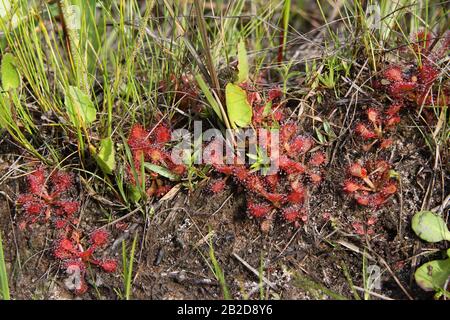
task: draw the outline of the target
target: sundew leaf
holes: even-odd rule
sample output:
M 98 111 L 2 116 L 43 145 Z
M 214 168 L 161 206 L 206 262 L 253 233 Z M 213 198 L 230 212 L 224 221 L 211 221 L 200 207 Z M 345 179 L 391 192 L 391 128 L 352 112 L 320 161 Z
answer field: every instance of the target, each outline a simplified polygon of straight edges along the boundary
M 444 287 L 450 276 L 450 258 L 443 260 L 435 260 L 424 264 L 417 269 L 414 275 L 416 282 L 423 290 L 428 291 L 437 291 L 446 289 Z
M 173 181 L 176 181 L 180 179 L 181 178 L 177 175 L 173 173 L 168 169 L 164 167 L 160 166 L 145 162 L 144 165 L 145 168 Z
M 228 116 L 232 127 L 235 128 L 240 127 L 244 127 L 248 126 L 251 122 L 252 118 L 252 109 L 247 99 L 247 95 L 245 91 L 237 85 L 231 83 L 227 83 L 225 92 L 226 96 L 226 103 Z
M 422 211 L 415 214 L 412 219 L 412 228 L 417 235 L 422 239 L 428 242 L 437 242 L 445 240 L 450 240 L 450 233 L 444 220 L 430 211 Z
M 15 58 L 12 54 L 8 53 L 3 56 L 1 63 L 1 78 L 3 90 L 7 91 L 11 89 L 17 89 L 20 85 L 20 76 L 15 65 Z
M 248 79 L 249 71 L 249 67 L 247 51 L 246 52 L 245 44 L 244 40 L 241 40 L 238 45 L 238 50 L 237 48 L 238 54 L 238 77 L 237 84 L 243 83 L 244 82 Z
M 78 88 L 70 85 L 66 93 L 65 100 L 66 109 L 71 121 L 74 125 L 78 127 L 88 125 L 95 121 L 96 117 L 96 109 L 93 103 L 88 95 L 84 93 Z
M 115 153 L 114 144 L 110 136 L 101 140 L 100 145 L 99 151 L 94 156 L 98 164 L 103 171 L 107 174 L 111 174 L 115 168 L 116 166 L 115 157 Z

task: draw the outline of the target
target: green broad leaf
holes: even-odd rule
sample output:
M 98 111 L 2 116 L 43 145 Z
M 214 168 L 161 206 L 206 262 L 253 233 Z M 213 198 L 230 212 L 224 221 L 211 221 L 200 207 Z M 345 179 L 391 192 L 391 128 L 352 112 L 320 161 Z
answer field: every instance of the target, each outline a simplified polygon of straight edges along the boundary
M 98 164 L 103 171 L 103 172 L 107 174 L 111 174 L 115 168 L 116 167 L 114 143 L 110 137 L 101 140 L 100 145 L 100 147 L 98 153 L 94 153 L 94 156 Z
M 416 282 L 423 290 L 428 291 L 436 291 L 447 290 L 444 287 L 450 276 L 450 258 L 443 260 L 435 260 L 424 264 L 417 269 L 414 275 Z
M 78 88 L 70 85 L 66 93 L 65 100 L 66 109 L 71 121 L 75 127 L 85 126 L 91 124 L 96 118 L 96 109 L 93 103 L 88 95 L 83 92 Z
M 17 70 L 15 63 L 15 58 L 12 54 L 8 53 L 3 56 L 1 63 L 1 78 L 3 90 L 8 91 L 11 89 L 17 89 L 20 85 L 20 76 Z
M 415 233 L 422 239 L 428 242 L 437 242 L 441 241 L 446 240 L 450 241 L 450 233 L 444 220 L 430 211 L 422 211 L 415 214 L 412 219 L 412 228 Z
M 250 105 L 247 100 L 247 95 L 245 91 L 237 85 L 231 83 L 227 83 L 225 91 L 226 97 L 226 103 L 228 116 L 232 127 L 235 128 L 240 127 L 244 127 L 248 126 L 251 122 L 252 118 L 252 109 Z
M 137 186 L 129 185 L 128 188 L 128 196 L 131 201 L 136 203 L 137 201 L 138 203 L 141 198 L 141 193 L 138 187 Z
M 238 50 L 237 48 L 238 54 L 238 77 L 237 84 L 243 83 L 244 82 L 248 79 L 249 71 L 249 65 L 247 52 L 245 47 L 245 43 L 244 40 L 241 40 L 238 45 Z
M 160 166 L 145 162 L 144 165 L 145 168 L 173 181 L 177 181 L 181 178 L 177 175 L 173 173 L 168 169 L 164 167 Z

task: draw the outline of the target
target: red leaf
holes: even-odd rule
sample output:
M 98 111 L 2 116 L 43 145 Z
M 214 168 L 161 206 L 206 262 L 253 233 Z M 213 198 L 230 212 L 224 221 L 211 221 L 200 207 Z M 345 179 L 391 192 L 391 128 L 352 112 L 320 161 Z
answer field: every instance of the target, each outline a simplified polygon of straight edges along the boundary
M 351 175 L 356 177 L 363 178 L 361 179 L 367 178 L 367 170 L 357 163 L 355 163 L 350 166 L 349 171 Z
M 382 149 L 386 149 L 390 147 L 391 147 L 391 146 L 393 142 L 393 140 L 391 139 L 382 139 L 380 144 L 380 148 Z
M 413 91 L 417 87 L 417 83 L 415 82 L 397 82 L 390 85 L 389 90 L 390 94 L 394 97 L 401 97 L 401 96 Z
M 307 217 L 307 216 L 303 209 L 300 208 L 296 206 L 293 206 L 283 209 L 282 213 L 285 220 L 289 222 L 292 222 L 300 220 L 305 221 L 306 221 Z
M 116 271 L 117 267 L 117 262 L 114 260 L 109 259 L 101 262 L 100 265 L 103 270 L 108 273 L 113 273 Z
M 98 246 L 102 246 L 106 244 L 108 240 L 109 235 L 106 231 L 102 229 L 98 229 L 91 234 L 91 243 L 94 245 Z
M 249 214 L 257 218 L 258 218 L 264 217 L 269 214 L 272 209 L 272 206 L 268 204 L 257 204 L 252 202 L 248 202 L 247 205 L 247 207 Z
M 372 139 L 377 137 L 377 134 L 374 132 L 368 129 L 364 124 L 360 123 L 355 127 L 355 132 L 365 140 L 367 140 Z
M 209 188 L 212 193 L 218 193 L 222 192 L 225 188 L 226 185 L 225 180 L 226 179 L 220 179 L 222 180 L 215 181 L 211 184 Z
M 401 108 L 402 108 L 403 105 L 404 104 L 396 102 L 398 103 L 394 103 L 387 108 L 385 112 L 385 114 L 389 116 L 389 117 L 393 117 L 397 115 Z
M 367 116 L 370 122 L 371 122 L 375 125 L 378 125 L 379 123 L 379 112 L 376 110 L 372 108 L 369 108 L 367 111 Z
M 170 129 L 163 125 L 164 124 L 159 124 L 159 125 L 155 127 L 152 134 L 154 137 L 154 142 L 157 144 L 164 144 L 170 141 L 171 139 L 171 133 Z
M 303 192 L 292 191 L 292 192 L 288 194 L 287 199 L 287 201 L 293 204 L 301 204 L 304 202 L 305 198 L 305 193 Z
M 309 164 L 313 166 L 320 166 L 326 162 L 326 157 L 325 153 L 321 152 L 315 152 L 311 157 L 309 161 Z
M 393 66 L 384 71 L 384 78 L 385 78 L 390 81 L 395 82 L 400 82 L 404 80 L 402 73 L 402 72 L 399 66 Z
M 61 171 L 55 171 L 50 177 L 51 182 L 53 187 L 52 192 L 59 195 L 60 193 L 68 191 L 73 185 L 72 178 L 72 176 L 68 173 Z
M 41 167 L 29 175 L 28 176 L 28 181 L 30 192 L 35 195 L 42 196 L 40 195 L 45 195 L 47 194 L 46 185 L 46 179 L 44 169 Z

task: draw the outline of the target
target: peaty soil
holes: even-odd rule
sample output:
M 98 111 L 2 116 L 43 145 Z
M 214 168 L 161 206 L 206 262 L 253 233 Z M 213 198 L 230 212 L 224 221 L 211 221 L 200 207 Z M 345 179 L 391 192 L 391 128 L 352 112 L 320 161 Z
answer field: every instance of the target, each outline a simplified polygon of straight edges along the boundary
M 409 113 L 402 115 L 404 120 L 397 131 L 393 148 L 382 154 L 361 152 L 358 142 L 351 134 L 352 119 L 357 118 L 364 112 L 364 106 L 324 106 L 315 119 L 325 119 L 334 126 L 336 136 L 327 149 L 330 160 L 325 169 L 325 180 L 311 194 L 307 202 L 310 219 L 298 228 L 276 218 L 262 233 L 260 221 L 247 217 L 245 192 L 230 183 L 223 193 L 213 194 L 209 192 L 207 180 L 199 184 L 195 191 L 180 190 L 167 200 L 156 202 L 116 223 L 111 223 L 128 213 L 93 197 L 79 184 L 82 207 L 80 227 L 86 234 L 108 223 L 111 241 L 103 254 L 115 257 L 119 264 L 118 273 L 106 274 L 93 268 L 88 272 L 89 291 L 81 297 L 74 296 L 64 285 L 65 274 L 52 252 L 54 235 L 48 226 L 35 224 L 25 231 L 18 230 L 21 212 L 16 209 L 14 202 L 18 194 L 23 191 L 27 166 L 25 158 L 18 156 L 19 151 L 5 138 L 0 143 L 0 229 L 2 233 L 12 296 L 15 299 L 116 299 L 123 297 L 124 285 L 122 274 L 122 246 L 124 242 L 129 255 L 132 239 L 137 237 L 132 294 L 133 299 L 223 299 L 222 287 L 214 275 L 210 257 L 211 247 L 221 269 L 231 296 L 236 299 L 323 299 L 364 297 L 363 293 L 351 286 L 364 287 L 364 265 L 373 267 L 380 272 L 379 286 L 370 289 L 377 294 L 370 299 L 390 298 L 395 299 L 430 299 L 433 295 L 418 288 L 413 279 L 414 270 L 422 263 L 439 256 L 439 250 L 444 248 L 443 244 L 427 244 L 419 241 L 410 228 L 411 217 L 418 210 L 432 208 L 441 204 L 448 191 L 448 174 L 439 166 L 435 166 L 432 155 L 417 127 L 417 123 Z M 342 191 L 342 182 L 345 178 L 345 169 L 351 161 L 370 157 L 382 157 L 390 160 L 400 177 L 399 192 L 381 209 L 376 211 L 358 207 Z M 370 217 L 375 221 L 372 234 L 356 233 L 355 223 L 365 224 Z M 313 123 L 306 121 L 301 126 L 310 129 Z M 431 249 L 432 254 L 422 254 L 426 249 Z M 105 212 L 111 217 L 105 221 Z

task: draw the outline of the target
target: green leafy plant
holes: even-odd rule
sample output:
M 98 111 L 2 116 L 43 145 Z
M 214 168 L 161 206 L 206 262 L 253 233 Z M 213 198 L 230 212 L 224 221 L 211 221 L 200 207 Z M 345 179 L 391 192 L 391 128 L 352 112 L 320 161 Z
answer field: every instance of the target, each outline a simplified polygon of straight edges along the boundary
M 230 83 L 227 84 L 225 90 L 226 104 L 228 116 L 231 126 L 235 129 L 238 127 L 246 127 L 251 123 L 252 117 L 252 108 L 247 99 L 247 92 L 238 85 L 243 84 L 248 80 L 249 72 L 249 63 L 244 41 L 242 39 L 238 45 L 238 78 L 236 84 Z
M 248 126 L 251 122 L 252 118 L 252 108 L 249 103 L 247 99 L 247 95 L 246 91 L 241 88 L 237 85 L 230 83 L 228 83 L 225 90 L 226 98 L 226 103 L 228 116 L 232 127 L 235 128 L 240 127 L 244 127 Z
M 237 84 L 242 83 L 248 80 L 249 70 L 249 65 L 247 53 L 245 46 L 245 41 L 241 40 L 238 45 L 238 79 Z
M 444 296 L 448 298 L 450 297 L 450 293 L 447 289 L 450 281 L 450 249 L 446 251 L 448 258 L 443 260 L 435 260 L 425 263 L 417 269 L 414 276 L 417 284 L 425 291 L 435 291 L 436 293 L 435 297 L 438 298 Z M 422 211 L 415 214 L 412 220 L 412 228 L 419 237 L 425 241 L 433 243 L 446 240 L 450 241 L 450 233 L 444 220 L 430 211 Z
M 450 278 L 450 249 L 448 249 L 447 254 L 448 258 L 443 260 L 434 260 L 426 263 L 419 267 L 416 271 L 414 276 L 417 283 L 423 290 L 428 291 L 435 291 L 436 293 L 435 297 L 438 298 L 444 296 L 450 299 L 450 292 L 446 289 L 446 285 L 448 289 Z
M 69 86 L 66 95 L 65 99 L 65 103 L 69 117 L 74 126 L 79 127 L 84 127 L 92 123 L 96 118 L 96 109 L 93 103 L 88 95 L 78 88 L 73 86 Z
M 270 169 L 270 159 L 267 154 L 263 149 L 258 146 L 256 146 L 256 154 L 250 154 L 252 153 L 247 154 L 248 158 L 254 161 L 254 162 L 251 166 L 252 173 L 253 172 L 257 172 L 255 171 L 262 170 L 263 175 L 266 175 Z
M 105 174 L 111 174 L 116 167 L 115 154 L 114 143 L 111 137 L 101 139 L 100 143 L 100 147 L 98 151 L 92 145 L 90 148 L 93 155 L 98 164 Z
M 448 229 L 444 220 L 430 211 L 422 211 L 417 213 L 416 213 L 412 219 L 412 228 L 417 235 L 422 239 L 428 242 L 434 243 L 439 242 L 445 240 L 450 241 L 450 233 Z
M 8 91 L 11 89 L 17 89 L 20 85 L 20 76 L 16 68 L 15 63 L 15 59 L 13 55 L 8 53 L 2 57 L 1 68 L 1 77 L 3 90 Z

